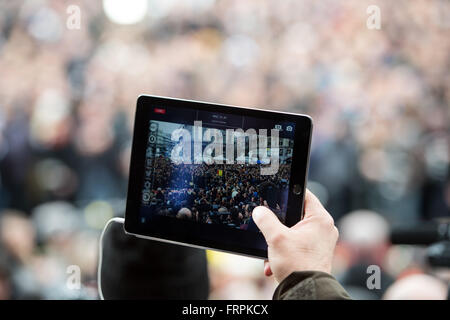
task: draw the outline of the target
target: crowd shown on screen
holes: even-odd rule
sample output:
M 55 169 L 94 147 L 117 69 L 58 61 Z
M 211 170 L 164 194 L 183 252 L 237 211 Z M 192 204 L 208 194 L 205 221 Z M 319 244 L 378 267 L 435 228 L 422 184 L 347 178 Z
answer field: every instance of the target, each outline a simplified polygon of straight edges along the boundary
M 154 160 L 153 187 L 153 192 L 151 196 L 150 206 L 159 214 L 206 223 L 219 223 L 242 229 L 247 229 L 251 217 L 251 213 L 256 206 L 263 205 L 269 207 L 282 219 L 284 218 L 286 196 L 290 171 L 290 165 L 285 164 L 280 166 L 279 174 L 271 176 L 264 176 L 260 174 L 259 165 L 244 165 L 236 164 L 230 165 L 204 164 L 200 165 L 174 164 L 168 158 L 161 156 Z

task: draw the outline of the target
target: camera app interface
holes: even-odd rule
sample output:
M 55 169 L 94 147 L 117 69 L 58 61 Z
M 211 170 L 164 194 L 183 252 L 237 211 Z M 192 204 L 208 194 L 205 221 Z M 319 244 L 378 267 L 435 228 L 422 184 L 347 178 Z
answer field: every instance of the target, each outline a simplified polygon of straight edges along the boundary
M 150 223 L 153 218 L 162 216 L 205 224 L 218 224 L 228 228 L 258 232 L 259 231 L 252 219 L 252 210 L 258 206 L 267 206 L 284 222 L 287 209 L 290 171 L 294 144 L 295 123 L 198 110 L 174 108 L 160 106 L 152 108 L 151 119 L 148 123 L 148 134 L 141 202 L 140 223 Z

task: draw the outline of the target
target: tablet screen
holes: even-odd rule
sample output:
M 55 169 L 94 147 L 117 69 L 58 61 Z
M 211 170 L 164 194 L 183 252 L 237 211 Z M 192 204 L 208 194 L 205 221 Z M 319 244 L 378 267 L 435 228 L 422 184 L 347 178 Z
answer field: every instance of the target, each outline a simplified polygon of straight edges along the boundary
M 254 208 L 261 205 L 268 206 L 283 223 L 286 217 L 295 133 L 295 123 L 239 115 L 163 106 L 153 106 L 147 126 L 148 131 L 146 145 L 144 174 L 141 193 L 140 224 L 146 224 L 156 217 L 163 216 L 191 221 L 200 224 L 211 224 L 251 232 L 259 232 L 251 216 Z

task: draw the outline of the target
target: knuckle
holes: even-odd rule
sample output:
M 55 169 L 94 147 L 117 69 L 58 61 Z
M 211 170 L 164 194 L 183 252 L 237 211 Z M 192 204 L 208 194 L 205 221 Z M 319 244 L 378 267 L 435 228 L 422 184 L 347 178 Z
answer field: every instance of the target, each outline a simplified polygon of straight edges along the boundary
M 334 218 L 329 214 L 328 213 L 328 218 L 330 223 L 334 226 L 335 224 Z
M 334 219 L 330 216 L 326 216 L 328 217 L 323 217 L 321 220 L 321 222 L 322 226 L 326 228 L 331 229 L 334 227 Z
M 334 234 L 337 240 L 339 237 L 339 231 L 337 227 L 335 226 L 334 225 L 333 230 Z
M 275 245 L 277 245 L 283 242 L 285 238 L 285 235 L 283 233 L 279 232 L 278 232 L 274 234 L 273 234 L 271 238 L 271 243 Z

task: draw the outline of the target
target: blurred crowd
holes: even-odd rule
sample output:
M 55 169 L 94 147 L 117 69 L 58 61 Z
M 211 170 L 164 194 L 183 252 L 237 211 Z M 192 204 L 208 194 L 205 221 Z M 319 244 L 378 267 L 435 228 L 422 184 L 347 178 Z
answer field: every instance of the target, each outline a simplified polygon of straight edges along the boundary
M 130 143 L 136 97 L 143 93 L 302 113 L 313 116 L 314 129 L 308 186 L 323 202 L 341 228 L 341 239 L 336 251 L 335 274 L 356 298 L 388 298 L 443 297 L 446 286 L 442 276 L 423 262 L 423 248 L 390 245 L 388 236 L 391 225 L 419 223 L 422 219 L 449 218 L 450 196 L 449 163 L 450 153 L 450 3 L 444 0 L 308 1 L 170 0 L 147 0 L 147 13 L 142 21 L 123 26 L 105 13 L 103 4 L 111 1 L 53 0 L 0 0 L 0 299 L 19 298 L 97 298 L 96 287 L 97 240 L 101 229 L 110 217 L 123 215 L 130 151 Z M 211 298 L 270 298 L 276 284 L 262 276 L 262 261 L 208 251 L 211 282 Z M 366 265 L 374 263 L 382 267 L 382 290 L 365 290 Z M 366 27 L 367 7 L 374 4 L 381 9 L 381 30 L 371 30 Z M 69 29 L 66 22 L 68 5 L 80 7 L 81 21 L 80 29 Z M 67 284 L 71 265 L 80 266 L 82 286 L 80 290 L 69 290 Z

